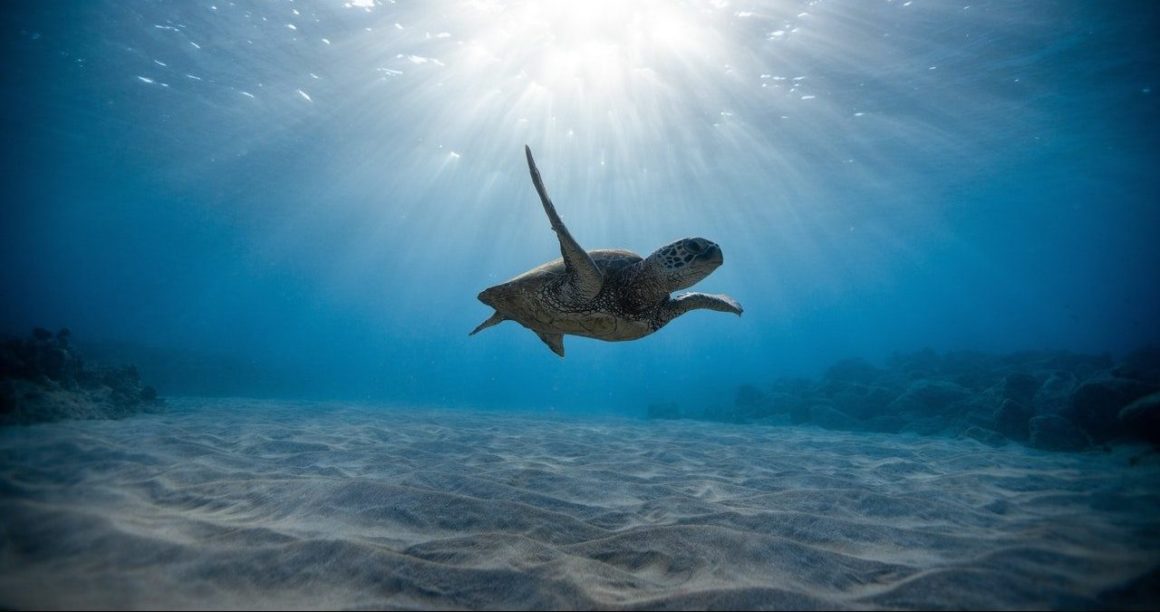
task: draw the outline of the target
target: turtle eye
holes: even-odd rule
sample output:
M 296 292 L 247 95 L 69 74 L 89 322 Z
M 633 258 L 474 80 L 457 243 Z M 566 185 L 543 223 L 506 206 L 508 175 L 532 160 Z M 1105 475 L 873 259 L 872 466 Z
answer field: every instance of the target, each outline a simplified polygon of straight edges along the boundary
M 702 244 L 698 241 L 692 240 L 688 240 L 685 245 L 687 249 L 695 254 L 700 253 L 703 249 Z

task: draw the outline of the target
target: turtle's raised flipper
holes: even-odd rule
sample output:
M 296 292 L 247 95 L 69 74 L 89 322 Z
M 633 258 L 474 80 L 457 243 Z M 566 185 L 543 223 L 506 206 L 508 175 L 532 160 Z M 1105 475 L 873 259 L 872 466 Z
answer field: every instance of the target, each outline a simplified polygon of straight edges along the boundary
M 701 309 L 706 309 L 724 312 L 729 312 L 739 315 L 744 311 L 741 306 L 735 299 L 723 294 L 712 295 L 696 292 L 691 292 L 669 300 L 661 306 L 654 324 L 658 329 L 674 319 L 692 310 Z
M 499 313 L 499 311 L 495 311 L 489 318 L 477 326 L 474 330 L 469 333 L 469 336 L 474 335 L 480 331 L 487 328 L 498 324 L 507 319 L 507 318 Z
M 526 146 L 526 155 L 532 179 L 552 227 L 558 237 L 565 266 L 571 278 L 568 290 L 571 294 L 569 297 L 577 301 L 589 301 L 599 293 L 603 285 L 603 275 L 590 256 L 574 239 L 562 221 L 549 197 L 533 158 L 530 147 Z
M 563 335 L 558 333 L 554 334 L 550 333 L 536 332 L 540 339 L 544 341 L 553 352 L 563 358 L 565 354 L 565 351 L 563 341 Z

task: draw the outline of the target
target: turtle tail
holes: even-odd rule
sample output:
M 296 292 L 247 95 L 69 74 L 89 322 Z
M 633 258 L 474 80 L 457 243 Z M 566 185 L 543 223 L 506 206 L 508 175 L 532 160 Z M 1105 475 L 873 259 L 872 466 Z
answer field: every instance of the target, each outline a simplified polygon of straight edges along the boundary
M 486 320 L 477 326 L 469 335 L 474 335 L 480 331 L 498 324 L 507 319 L 506 317 L 501 314 L 497 310 Z

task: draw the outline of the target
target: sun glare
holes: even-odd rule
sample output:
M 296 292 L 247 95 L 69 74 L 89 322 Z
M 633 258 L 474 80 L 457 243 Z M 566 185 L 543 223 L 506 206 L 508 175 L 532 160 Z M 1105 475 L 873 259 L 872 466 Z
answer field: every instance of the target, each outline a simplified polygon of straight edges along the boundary
M 699 30 L 678 3 L 654 1 L 589 0 L 584 2 L 555 1 L 522 3 L 508 6 L 497 15 L 499 22 L 496 28 L 479 28 L 476 44 L 487 51 L 487 56 L 504 58 L 521 64 L 523 71 L 532 82 L 555 93 L 574 94 L 578 88 L 587 96 L 615 96 L 625 92 L 635 71 L 652 67 L 657 62 L 692 51 L 704 43 L 698 40 Z

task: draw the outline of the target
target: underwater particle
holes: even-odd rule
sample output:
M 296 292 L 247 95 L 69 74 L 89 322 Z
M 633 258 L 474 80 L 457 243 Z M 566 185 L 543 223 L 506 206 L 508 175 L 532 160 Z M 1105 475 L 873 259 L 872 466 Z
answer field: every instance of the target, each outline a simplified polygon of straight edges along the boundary
M 198 43 L 190 41 L 190 43 L 193 47 L 197 49 L 201 49 L 201 47 Z
M 186 73 L 185 76 L 190 79 L 199 81 L 203 80 L 202 78 L 191 74 Z
M 723 264 L 723 253 L 718 245 L 703 238 L 685 238 L 662 247 L 645 259 L 627 250 L 611 249 L 585 251 L 572 236 L 558 215 L 549 197 L 529 147 L 525 147 L 530 174 L 544 210 L 558 238 L 562 259 L 537 267 L 505 283 L 487 288 L 477 296 L 480 301 L 494 309 L 493 314 L 471 331 L 469 336 L 507 320 L 513 320 L 530 329 L 558 356 L 564 357 L 564 334 L 571 334 L 609 341 L 635 340 L 651 334 L 687 312 L 702 309 L 742 314 L 742 307 L 730 296 L 688 293 L 672 298 L 670 293 L 691 287 Z
M 863 112 L 855 112 L 854 115 L 856 117 L 860 117 L 864 116 L 865 113 Z
M 146 77 L 138 75 L 137 78 L 141 81 L 148 84 L 152 84 L 155 82 L 153 79 Z
M 252 99 L 256 98 L 253 94 L 247 91 L 240 91 L 241 94 L 248 97 Z
M 811 100 L 816 98 L 816 96 L 814 95 L 805 95 L 801 96 L 802 101 L 803 100 Z
M 297 93 L 308 102 L 312 102 L 312 99 L 307 93 L 300 89 L 299 90 L 298 88 Z
M 156 59 L 153 59 L 154 63 L 162 67 L 167 67 L 166 63 Z
M 297 27 L 293 24 L 287 24 L 287 28 L 293 30 L 297 30 Z
M 331 45 L 331 41 L 330 40 L 326 38 L 322 38 L 321 40 L 324 44 L 329 45 Z

